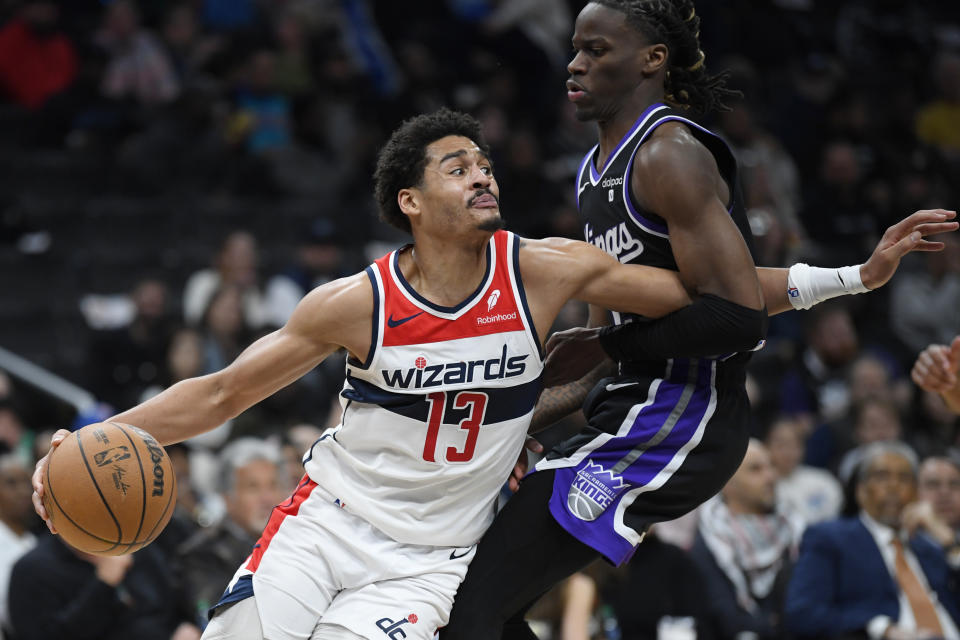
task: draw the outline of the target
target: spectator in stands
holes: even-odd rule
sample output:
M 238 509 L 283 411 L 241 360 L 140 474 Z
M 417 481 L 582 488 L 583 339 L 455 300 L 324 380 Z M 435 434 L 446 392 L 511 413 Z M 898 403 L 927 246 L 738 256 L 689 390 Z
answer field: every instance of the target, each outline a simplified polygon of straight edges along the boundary
M 885 403 L 890 403 L 899 411 L 906 411 L 910 392 L 909 384 L 905 381 L 893 382 L 891 378 L 891 366 L 887 360 L 872 353 L 863 353 L 854 360 L 847 370 L 846 384 L 834 390 L 847 396 L 847 408 L 843 415 L 828 421 L 817 427 L 807 440 L 805 462 L 813 466 L 831 469 L 837 468 L 843 455 L 851 449 L 862 443 L 858 436 L 858 426 L 867 430 L 862 434 L 870 439 L 869 424 L 861 424 L 864 404 L 872 404 L 875 399 Z M 887 425 L 889 420 L 881 420 L 880 426 Z M 873 412 L 872 406 L 866 413 Z
M 161 34 L 170 61 L 183 87 L 199 82 L 199 77 L 208 61 L 224 46 L 221 38 L 202 34 L 197 14 L 191 3 L 181 2 L 170 7 L 165 16 Z
M 922 267 L 918 269 L 906 270 L 892 283 L 889 306 L 890 322 L 893 332 L 907 348 L 910 355 L 916 354 L 932 343 L 946 344 L 960 332 L 960 239 L 953 234 L 946 234 L 932 239 L 945 243 L 944 251 L 920 256 Z
M 891 400 L 901 409 L 906 408 L 911 394 L 910 385 L 905 379 L 893 379 L 891 362 L 880 355 L 868 352 L 858 356 L 851 366 L 848 377 L 848 382 L 850 389 L 850 400 L 852 407 L 872 398 L 886 398 Z
M 601 601 L 613 612 L 602 617 L 607 626 L 614 620 L 620 637 L 625 639 L 658 638 L 711 638 L 708 593 L 698 567 L 687 552 L 661 539 L 657 533 L 662 524 L 658 524 L 648 532 L 629 563 L 620 570 L 597 571 L 606 579 L 599 580 L 598 585 Z M 617 637 L 610 633 L 606 638 Z
M 200 530 L 204 523 L 209 525 L 209 521 L 202 521 L 202 498 L 193 481 L 189 446 L 184 443 L 177 443 L 164 447 L 169 459 L 176 479 L 176 498 L 173 516 L 153 544 L 160 546 L 169 557 L 173 558 L 182 544 Z
M 779 141 L 764 128 L 755 103 L 745 99 L 734 102 L 732 110 L 720 113 L 720 131 L 732 147 L 741 167 L 741 180 L 747 209 L 753 219 L 762 214 L 767 226 L 754 229 L 755 234 L 766 239 L 775 234 L 780 240 L 775 243 L 761 242 L 766 254 L 758 259 L 758 264 L 766 265 L 792 262 L 805 242 L 806 233 L 799 221 L 798 214 L 801 207 L 799 172 L 794 161 Z M 733 67 L 753 84 L 756 71 L 746 60 L 736 59 Z M 762 229 L 765 233 L 756 233 Z
M 866 246 L 879 236 L 874 207 L 868 201 L 866 196 L 864 168 L 854 145 L 847 141 L 836 139 L 828 142 L 823 149 L 817 179 L 808 185 L 803 196 L 804 206 L 800 215 L 801 222 L 822 253 L 821 261 L 834 266 L 855 262 Z
M 189 327 L 180 327 L 172 333 L 165 357 L 164 377 L 160 379 L 158 384 L 147 389 L 139 401 L 141 402 L 157 394 L 165 388 L 188 378 L 202 375 L 203 363 L 203 340 L 201 335 L 196 329 Z
M 43 536 L 35 547 L 20 558 L 13 567 L 9 589 L 10 620 L 17 640 L 48 640 L 55 637 L 79 640 L 198 640 L 200 633 L 188 604 L 174 582 L 169 560 L 157 545 L 150 545 L 132 554 L 117 556 L 96 556 L 72 549 L 57 536 Z
M 200 0 L 201 10 L 204 25 L 215 32 L 230 32 L 253 28 L 257 21 L 258 15 L 257 4 L 256 0 Z
M 920 140 L 938 149 L 943 153 L 955 159 L 960 158 L 960 54 L 950 51 L 944 51 L 939 54 L 934 64 L 935 80 L 939 94 L 936 99 L 920 108 L 916 115 L 916 133 Z
M 282 485 L 285 493 L 291 493 L 303 478 L 305 472 L 302 461 L 312 446 L 322 435 L 325 428 L 335 426 L 340 423 L 339 417 L 321 428 L 309 423 L 296 424 L 288 428 L 280 439 L 280 445 L 284 461 L 285 471 L 287 479 Z
M 308 31 L 305 24 L 309 24 L 299 12 L 290 9 L 282 12 L 275 21 L 275 34 L 279 49 L 276 59 L 275 70 L 275 86 L 284 95 L 295 97 L 311 93 L 316 90 L 315 74 L 313 70 Z
M 128 99 L 143 105 L 152 105 L 170 102 L 179 95 L 180 85 L 176 73 L 162 45 L 156 36 L 141 25 L 139 13 L 134 3 L 129 0 L 116 0 L 106 6 L 101 27 L 95 38 L 97 44 L 105 50 L 110 57 L 102 78 L 101 90 L 106 97 L 119 100 Z
M 804 457 L 806 425 L 799 418 L 783 416 L 773 422 L 768 429 L 765 440 L 773 466 L 778 476 L 776 487 L 778 500 L 807 524 L 835 518 L 839 515 L 843 500 L 842 488 L 836 478 L 827 471 L 801 464 Z
M 845 448 L 839 451 L 843 455 L 830 466 L 836 470 L 839 477 L 848 479 L 853 477 L 861 461 L 864 448 L 868 445 L 875 443 L 900 441 L 904 435 L 902 416 L 896 405 L 888 398 L 868 398 L 854 408 L 851 437 L 844 441 Z
M 183 298 L 184 318 L 189 325 L 196 326 L 200 323 L 214 293 L 224 286 L 236 286 L 242 294 L 244 322 L 252 329 L 281 326 L 285 323 L 302 294 L 301 290 L 287 278 L 271 278 L 265 288 L 261 287 L 258 244 L 254 236 L 248 232 L 238 230 L 230 233 L 226 236 L 217 254 L 214 267 L 197 271 L 190 276 L 185 286 Z
M 903 518 L 905 529 L 911 534 L 918 530 L 924 531 L 945 550 L 949 551 L 960 544 L 960 463 L 952 456 L 932 456 L 924 459 L 919 468 L 918 477 L 917 501 L 911 504 L 905 509 Z M 960 555 L 952 559 L 951 565 L 956 569 L 960 564 Z
M 229 124 L 228 135 L 231 141 L 240 145 L 250 153 L 257 155 L 289 148 L 292 143 L 292 122 L 291 105 L 289 99 L 277 89 L 276 80 L 277 55 L 272 49 L 260 48 L 250 53 L 246 61 L 242 82 L 235 95 L 236 109 Z
M 856 499 L 860 509 L 860 515 L 810 526 L 804 535 L 799 557 L 790 580 L 786 605 L 786 631 L 800 638 L 834 638 L 866 633 L 870 638 L 958 638 L 957 624 L 960 620 L 956 587 L 949 578 L 948 566 L 941 548 L 924 536 L 909 536 L 904 527 L 904 510 L 916 497 L 916 456 L 909 447 L 897 442 L 884 442 L 865 447 L 857 472 Z
M 18 456 L 11 454 L 0 456 L 0 639 L 4 638 L 5 632 L 9 635 L 10 623 L 7 605 L 8 600 L 7 596 L 11 570 L 18 558 L 35 546 L 36 538 L 34 531 L 38 522 L 33 511 L 30 497 L 32 493 L 30 478 L 32 473 L 29 466 Z
M 92 390 L 99 399 L 117 407 L 133 406 L 147 388 L 167 378 L 166 362 L 173 326 L 171 317 L 168 311 L 168 286 L 159 279 L 148 277 L 137 282 L 130 295 L 134 310 L 133 319 L 124 328 L 96 331 L 92 336 L 88 361 L 91 372 Z
M 267 523 L 274 506 L 284 500 L 280 482 L 284 480 L 281 454 L 279 448 L 267 441 L 254 438 L 241 438 L 232 442 L 224 448 L 220 456 L 221 493 L 226 505 L 226 516 L 216 525 L 200 531 L 182 545 L 177 555 L 181 571 L 196 605 L 197 614 L 205 621 L 207 609 L 217 602 L 237 568 L 249 554 Z
M 52 1 L 30 1 L 23 4 L 17 15 L 0 29 L 0 91 L 12 101 L 30 109 L 38 109 L 52 96 L 62 92 L 70 86 L 76 77 L 78 65 L 76 53 L 72 42 L 60 29 L 60 9 L 57 3 Z
M 807 346 L 783 377 L 780 392 L 780 402 L 782 411 L 789 414 L 806 414 L 816 422 L 840 419 L 848 409 L 850 400 L 847 379 L 848 368 L 859 353 L 859 337 L 848 308 L 841 302 L 829 301 L 807 312 L 804 319 Z
M 804 523 L 777 501 L 776 489 L 777 475 L 768 450 L 759 440 L 751 439 L 743 463 L 718 496 L 705 503 L 700 513 L 699 528 L 691 554 L 701 572 L 706 587 L 711 626 L 716 637 L 732 638 L 747 632 L 756 638 L 777 638 L 782 636 L 780 616 L 788 571 L 794 559 Z
M 234 285 L 225 285 L 214 293 L 200 325 L 203 342 L 203 373 L 210 373 L 219 370 L 234 360 L 251 341 L 252 335 L 243 315 L 243 302 L 240 288 Z
M 20 413 L 12 399 L 8 398 L 0 398 L 0 454 L 14 452 L 20 453 L 25 445 L 24 436 L 26 430 L 21 418 Z

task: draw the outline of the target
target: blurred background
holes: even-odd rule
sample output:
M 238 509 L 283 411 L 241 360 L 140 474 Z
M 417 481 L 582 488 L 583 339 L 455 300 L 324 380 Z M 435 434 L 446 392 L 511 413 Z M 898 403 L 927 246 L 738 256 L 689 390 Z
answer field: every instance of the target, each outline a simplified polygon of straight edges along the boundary
M 573 21 L 582 0 L 107 0 L 0 1 L 0 449 L 30 466 L 46 449 L 52 429 L 100 420 L 184 378 L 220 369 L 255 338 L 281 325 L 306 290 L 352 272 L 408 240 L 376 220 L 371 176 L 377 150 L 402 119 L 448 105 L 479 117 L 493 152 L 508 228 L 523 235 L 580 237 L 573 187 L 576 167 L 595 140 L 594 125 L 576 122 L 564 88 Z M 711 72 L 727 69 L 744 96 L 702 122 L 726 138 L 739 160 L 758 264 L 839 266 L 864 262 L 887 226 L 919 208 L 956 208 L 960 179 L 960 3 L 888 0 L 700 0 L 701 40 Z M 918 391 L 907 375 L 916 355 L 930 343 L 947 343 L 960 332 L 960 238 L 953 235 L 942 253 L 910 256 L 883 290 L 773 318 L 768 345 L 754 357 L 749 383 L 755 436 L 766 443 L 768 480 L 810 522 L 836 517 L 861 445 L 890 440 L 905 442 L 920 456 L 949 459 L 958 443 L 957 419 L 936 395 Z M 215 431 L 176 448 L 183 475 L 178 515 L 182 529 L 165 546 L 177 557 L 186 541 L 231 519 L 231 473 L 242 467 L 233 444 L 254 439 L 276 446 L 276 464 L 278 502 L 301 474 L 297 459 L 321 430 L 338 421 L 342 355 Z M 788 632 L 723 627 L 717 612 L 643 613 L 646 631 L 628 631 L 634 604 L 620 602 L 631 573 L 601 567 L 559 590 L 538 614 L 540 637 L 748 637 L 780 637 Z M 691 561 L 699 526 L 696 515 L 660 535 L 683 563 Z M 566 601 L 589 601 L 585 636 L 561 635 Z M 788 484 L 799 468 L 820 473 L 815 496 Z M 572 304 L 558 322 L 558 329 L 585 322 L 584 309 Z M 190 601 L 202 623 L 210 595 Z

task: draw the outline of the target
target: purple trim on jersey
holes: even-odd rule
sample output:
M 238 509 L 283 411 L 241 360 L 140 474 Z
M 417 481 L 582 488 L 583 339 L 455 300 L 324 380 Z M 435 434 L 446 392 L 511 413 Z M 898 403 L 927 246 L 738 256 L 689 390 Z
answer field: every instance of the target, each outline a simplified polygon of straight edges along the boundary
M 637 119 L 626 134 L 620 140 L 608 156 L 602 169 L 598 172 L 595 161 L 591 158 L 590 166 L 592 182 L 596 182 L 603 174 L 603 170 L 618 153 L 629 139 L 632 137 L 648 115 L 655 109 L 665 107 L 663 103 L 655 103 L 646 108 Z
M 632 191 L 630 187 L 630 178 L 637 150 L 641 147 L 638 145 L 630 159 L 627 166 L 624 178 L 624 199 L 628 213 L 638 225 L 645 229 L 653 230 L 656 233 L 668 236 L 668 227 L 664 224 L 659 223 L 644 217 L 640 214 L 634 206 L 632 198 Z
M 587 164 L 591 159 L 594 153 L 597 149 L 599 145 L 594 145 L 585 155 L 579 166 L 577 173 L 577 177 L 575 185 L 575 198 L 579 212 L 580 206 L 580 196 L 582 192 L 583 173 Z
M 636 154 L 640 147 L 639 143 L 628 163 L 624 179 L 624 199 L 629 213 L 637 224 L 658 233 L 668 235 L 668 227 L 644 217 L 635 209 L 629 189 L 629 182 L 628 178 L 631 174 Z M 675 115 L 667 115 L 653 123 L 645 133 L 640 143 L 648 137 L 650 133 L 665 122 L 678 121 L 692 126 L 711 136 L 719 139 L 726 144 L 719 136 L 691 120 Z M 727 209 L 727 214 L 732 215 L 734 204 L 734 194 L 731 192 L 730 203 Z
M 688 376 L 690 360 L 677 360 L 669 380 L 662 380 L 652 403 L 641 409 L 626 435 L 613 438 L 587 456 L 575 467 L 556 468 L 554 486 L 549 505 L 552 514 L 559 524 L 581 541 L 595 549 L 617 565 L 627 561 L 633 553 L 636 546 L 615 531 L 617 509 L 624 495 L 651 482 L 695 436 L 709 408 L 713 392 L 711 385 L 712 361 L 698 361 L 693 391 L 677 421 L 663 439 L 644 450 L 623 470 L 614 474 L 610 482 L 615 484 L 610 502 L 594 520 L 585 520 L 575 515 L 568 506 L 569 495 L 581 476 L 592 477 L 598 472 L 610 471 L 629 454 L 654 438 L 669 419 L 691 381 Z

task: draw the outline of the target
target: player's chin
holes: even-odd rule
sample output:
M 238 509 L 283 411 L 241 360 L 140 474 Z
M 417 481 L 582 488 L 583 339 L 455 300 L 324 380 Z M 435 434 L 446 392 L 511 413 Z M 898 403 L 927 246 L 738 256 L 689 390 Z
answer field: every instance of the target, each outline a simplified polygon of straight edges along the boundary
M 505 220 L 497 213 L 496 215 L 486 218 L 478 223 L 477 228 L 482 231 L 487 231 L 494 232 L 505 228 Z
M 596 111 L 589 106 L 581 103 L 575 103 L 574 117 L 581 122 L 590 122 L 598 119 Z

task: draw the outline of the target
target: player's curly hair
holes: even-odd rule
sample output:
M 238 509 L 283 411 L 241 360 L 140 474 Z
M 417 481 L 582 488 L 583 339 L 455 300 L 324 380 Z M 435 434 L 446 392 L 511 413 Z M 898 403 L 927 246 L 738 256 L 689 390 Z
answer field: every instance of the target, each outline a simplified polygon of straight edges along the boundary
M 728 72 L 712 75 L 707 73 L 704 61 L 706 56 L 700 47 L 699 36 L 700 19 L 697 15 L 692 0 L 591 0 L 597 3 L 625 14 L 628 23 L 647 38 L 652 43 L 664 43 L 669 50 L 665 86 L 666 101 L 673 106 L 703 114 L 716 110 L 730 110 L 724 103 L 724 99 L 741 96 L 740 92 L 726 88 Z
M 489 148 L 482 136 L 480 123 L 472 116 L 445 108 L 432 113 L 420 115 L 404 121 L 393 133 L 378 155 L 377 165 L 374 174 L 374 192 L 381 220 L 408 233 L 412 231 L 409 219 L 400 208 L 397 201 L 397 194 L 402 189 L 421 186 L 427 162 L 426 149 L 428 145 L 444 137 L 453 135 L 467 137 L 477 144 L 484 154 L 489 154 Z

